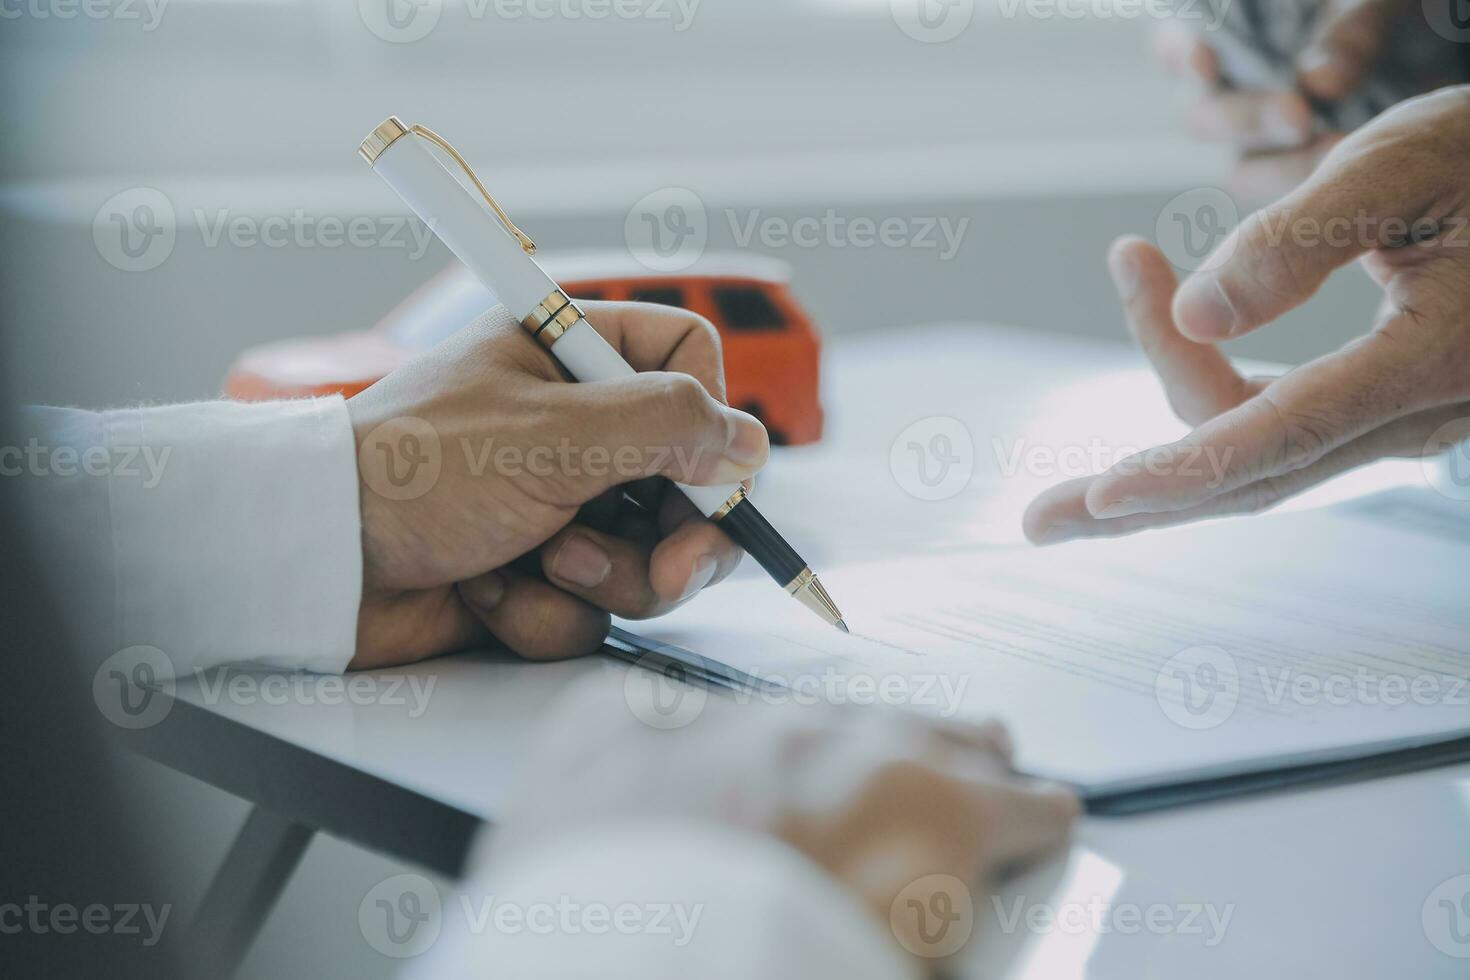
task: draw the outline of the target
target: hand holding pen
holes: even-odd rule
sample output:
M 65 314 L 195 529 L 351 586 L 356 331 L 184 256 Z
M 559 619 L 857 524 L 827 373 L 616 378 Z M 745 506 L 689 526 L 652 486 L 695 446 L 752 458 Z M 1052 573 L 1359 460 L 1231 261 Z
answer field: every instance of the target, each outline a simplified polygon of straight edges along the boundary
M 601 647 L 612 615 L 634 620 L 662 614 L 727 576 L 741 560 L 740 550 L 667 481 L 718 483 L 743 481 L 765 464 L 768 438 L 757 419 L 722 404 L 723 382 L 716 333 L 700 316 L 673 308 L 624 303 L 588 303 L 587 308 L 608 343 L 640 372 L 628 379 L 597 385 L 566 385 L 559 366 L 502 311 L 492 312 L 348 401 L 358 448 L 364 568 L 355 668 L 383 666 L 498 642 L 525 657 L 544 660 L 589 653 Z M 639 488 L 637 504 L 623 491 L 629 483 Z
M 630 381 L 637 372 L 587 318 L 586 312 L 557 285 L 534 260 L 535 244 L 511 220 L 452 145 L 423 126 L 408 127 L 396 117 L 388 117 L 359 146 L 359 154 L 511 312 L 535 344 L 549 352 L 574 381 L 595 385 Z M 738 479 L 713 483 L 675 482 L 680 492 L 750 554 L 786 592 L 829 625 L 848 632 L 840 612 L 808 564 L 759 511 Z M 431 144 L 448 156 L 474 187 L 474 196 L 430 149 Z M 616 422 L 616 406 L 609 408 Z

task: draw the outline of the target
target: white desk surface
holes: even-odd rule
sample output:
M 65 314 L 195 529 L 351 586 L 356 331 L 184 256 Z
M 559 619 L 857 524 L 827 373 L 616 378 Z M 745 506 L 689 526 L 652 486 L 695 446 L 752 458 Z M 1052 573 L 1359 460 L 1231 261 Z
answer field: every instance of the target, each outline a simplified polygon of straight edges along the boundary
M 1457 909 L 1429 899 L 1438 885 L 1470 870 L 1470 764 L 1348 785 L 1273 794 L 1120 818 L 1090 818 L 1081 823 L 1071 852 L 1007 884 L 996 907 L 987 901 L 978 906 L 975 976 L 1040 978 L 1432 977 L 1470 977 L 1470 897 Z M 1094 436 L 1113 446 L 1145 446 L 1182 432 L 1138 356 L 1126 347 L 978 325 L 956 325 L 846 338 L 827 351 L 824 382 L 829 431 L 821 447 L 779 451 L 758 484 L 763 508 L 818 568 L 847 560 L 961 545 L 1020 546 L 1020 511 L 1033 493 L 1061 477 L 1041 474 L 1001 476 L 1002 464 L 1022 438 L 1031 446 L 1089 445 Z M 228 695 L 211 698 L 195 681 L 180 682 L 178 697 L 318 755 L 491 821 L 499 811 L 545 708 L 571 679 L 591 675 L 621 685 L 623 668 L 604 658 L 548 665 L 524 664 L 502 654 L 465 654 L 414 666 L 408 673 L 435 684 L 416 718 L 412 693 L 402 689 L 404 704 L 235 703 Z M 909 424 L 935 415 L 964 421 L 975 443 L 975 475 L 968 490 L 945 502 L 925 503 L 906 494 L 890 472 L 889 447 Z M 1420 478 L 1417 463 L 1382 465 L 1314 497 L 1316 501 Z M 1195 917 L 1191 925 L 1129 932 L 1089 924 L 1099 903 L 1110 903 L 1119 926 L 1130 928 L 1126 915 Z M 1006 934 L 997 923 L 1038 903 L 1069 915 L 1069 922 L 1032 932 L 1023 924 Z M 1230 916 L 1218 943 L 1208 915 Z M 843 529 L 862 526 L 862 536 L 844 540 Z

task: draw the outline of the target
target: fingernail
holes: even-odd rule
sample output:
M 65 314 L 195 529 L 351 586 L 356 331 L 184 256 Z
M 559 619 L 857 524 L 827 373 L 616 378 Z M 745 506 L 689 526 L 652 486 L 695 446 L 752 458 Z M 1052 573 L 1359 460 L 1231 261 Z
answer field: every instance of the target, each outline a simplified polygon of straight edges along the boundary
M 601 585 L 608 577 L 612 568 L 610 559 L 604 550 L 594 542 L 580 535 L 572 535 L 563 542 L 554 559 L 552 567 L 553 575 L 560 579 L 585 588 L 591 588 Z
M 1114 249 L 1109 256 L 1109 270 L 1120 298 L 1126 301 L 1132 298 L 1138 289 L 1140 278 L 1140 271 L 1137 263 L 1133 260 L 1121 249 Z
M 744 467 L 757 467 L 764 463 L 769 453 L 769 440 L 765 429 L 761 422 L 753 416 L 735 409 L 726 409 L 727 439 L 724 455 L 731 461 Z
M 503 599 L 506 591 L 506 584 L 502 576 L 494 572 L 460 583 L 459 589 L 462 596 L 475 607 L 484 610 L 489 610 L 498 606 Z
M 713 556 L 707 555 L 701 555 L 695 561 L 689 578 L 680 595 L 680 601 L 687 599 L 700 591 L 710 582 L 716 570 L 716 562 Z
M 1273 144 L 1281 146 L 1295 146 L 1303 141 L 1304 135 L 1297 121 L 1292 119 L 1280 103 L 1272 102 L 1266 105 L 1261 114 L 1260 121 L 1261 134 Z
M 1141 512 L 1143 508 L 1139 505 L 1138 501 L 1131 498 L 1119 498 L 1105 503 L 1100 507 L 1091 511 L 1094 517 L 1101 519 L 1113 518 L 1127 516 Z
M 1178 326 L 1188 334 L 1209 339 L 1222 339 L 1230 337 L 1236 331 L 1237 317 L 1235 308 L 1216 275 L 1208 274 L 1188 280 L 1181 289 L 1178 304 Z

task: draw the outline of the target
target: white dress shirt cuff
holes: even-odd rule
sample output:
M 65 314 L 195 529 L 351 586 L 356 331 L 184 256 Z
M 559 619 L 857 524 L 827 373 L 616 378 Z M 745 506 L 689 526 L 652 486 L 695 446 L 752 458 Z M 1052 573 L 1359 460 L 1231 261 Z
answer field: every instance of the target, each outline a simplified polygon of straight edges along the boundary
M 341 673 L 354 653 L 362 568 L 355 441 L 344 399 L 332 398 L 253 404 L 210 402 L 110 411 L 101 416 L 102 437 L 115 460 L 134 454 L 135 465 L 125 476 L 115 467 L 106 484 L 113 540 L 116 630 L 119 648 L 142 643 L 164 650 L 180 672 L 233 662 Z

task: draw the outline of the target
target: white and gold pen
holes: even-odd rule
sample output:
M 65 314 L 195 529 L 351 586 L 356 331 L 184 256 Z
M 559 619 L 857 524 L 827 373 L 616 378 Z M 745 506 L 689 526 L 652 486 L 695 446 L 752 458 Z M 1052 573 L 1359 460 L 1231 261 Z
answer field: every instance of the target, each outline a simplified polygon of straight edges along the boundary
M 360 144 L 358 153 L 448 247 L 519 319 L 522 326 L 579 382 L 614 380 L 634 375 L 634 370 L 587 322 L 583 312 L 543 270 L 533 257 L 535 246 L 498 205 L 460 154 L 446 141 L 424 126 L 407 126 L 396 117 L 389 117 Z M 696 486 L 676 484 L 701 512 L 715 522 L 793 596 L 829 624 L 848 631 L 838 609 L 809 566 L 760 513 L 740 485 Z M 489 214 L 429 148 L 429 143 L 442 149 L 466 174 L 489 208 Z

